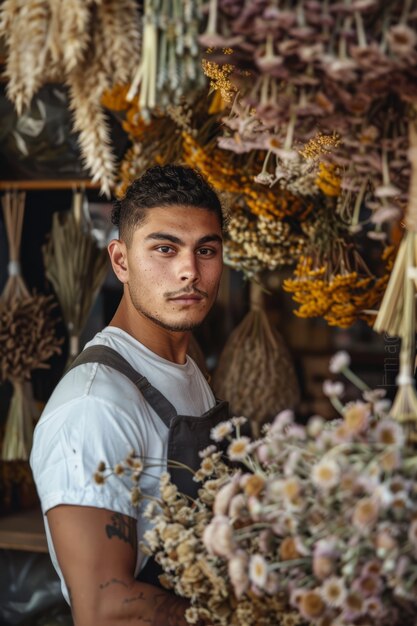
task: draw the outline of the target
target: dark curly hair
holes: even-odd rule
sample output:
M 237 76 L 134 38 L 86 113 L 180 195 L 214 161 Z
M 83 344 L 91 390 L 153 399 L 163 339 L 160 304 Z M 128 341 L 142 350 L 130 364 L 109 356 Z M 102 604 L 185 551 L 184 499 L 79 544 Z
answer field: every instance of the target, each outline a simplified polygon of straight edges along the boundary
M 218 217 L 222 230 L 224 225 L 222 207 L 219 199 L 215 191 L 204 179 L 199 172 L 191 168 L 178 165 L 171 164 L 169 165 L 151 167 L 139 178 L 132 182 L 127 189 L 123 198 L 115 202 L 112 212 L 112 223 L 118 227 L 120 237 L 126 244 L 130 244 L 135 228 L 143 222 L 149 209 L 157 207 L 166 207 L 177 205 L 201 208 L 214 212 Z

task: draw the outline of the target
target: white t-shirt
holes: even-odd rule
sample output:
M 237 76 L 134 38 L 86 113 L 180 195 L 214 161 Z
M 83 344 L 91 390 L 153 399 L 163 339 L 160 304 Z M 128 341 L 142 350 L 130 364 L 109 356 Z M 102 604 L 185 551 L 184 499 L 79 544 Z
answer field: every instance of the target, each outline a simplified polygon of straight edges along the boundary
M 138 455 L 162 460 L 141 477 L 140 489 L 149 495 L 157 496 L 159 491 L 159 476 L 167 467 L 168 429 L 129 379 L 109 366 L 93 363 L 80 365 L 72 370 L 60 381 L 50 398 L 36 427 L 30 461 L 42 507 L 43 513 L 60 504 L 82 505 L 108 509 L 137 519 L 137 536 L 139 542 L 150 523 L 140 515 L 147 502 L 136 507 L 131 504 L 130 489 L 133 483 L 126 477 L 111 476 L 104 485 L 97 485 L 93 477 L 101 460 L 110 468 L 124 460 L 133 449 Z M 121 329 L 107 327 L 86 345 L 106 345 L 114 349 L 125 359 L 173 404 L 178 414 L 200 416 L 215 405 L 215 398 L 203 375 L 190 356 L 184 365 L 178 365 L 158 356 Z M 60 577 L 63 594 L 68 602 L 68 593 L 57 560 L 45 514 L 44 520 L 51 559 Z M 147 560 L 138 549 L 135 577 Z

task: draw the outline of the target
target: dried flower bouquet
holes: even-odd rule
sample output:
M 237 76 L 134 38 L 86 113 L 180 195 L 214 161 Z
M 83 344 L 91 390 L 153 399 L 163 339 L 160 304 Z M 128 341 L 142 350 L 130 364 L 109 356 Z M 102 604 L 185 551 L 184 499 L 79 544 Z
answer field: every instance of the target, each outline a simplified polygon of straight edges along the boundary
M 60 352 L 60 343 L 55 334 L 55 322 L 52 312 L 56 305 L 51 296 L 30 293 L 21 274 L 20 263 L 20 248 L 24 214 L 25 193 L 7 192 L 2 199 L 3 210 L 9 249 L 8 279 L 0 297 L 0 382 L 9 381 L 14 388 L 8 412 L 0 459 L 7 461 L 28 459 L 31 447 L 34 419 L 36 415 L 30 379 L 32 369 L 48 367 L 47 362 L 52 355 Z
M 293 412 L 286 410 L 280 413 L 258 439 L 252 440 L 239 434 L 244 418 L 234 418 L 217 426 L 212 432 L 214 442 L 228 442 L 226 458 L 212 446 L 201 452 L 202 461 L 194 479 L 201 482 L 198 498 L 193 502 L 179 494 L 166 473 L 161 478 L 160 500 L 149 504 L 147 516 L 155 522 L 154 528 L 146 533 L 146 551 L 154 554 L 164 570 L 163 583 L 192 602 L 186 616 L 191 624 L 201 619 L 213 625 L 244 624 L 249 626 L 302 623 L 338 626 L 374 624 L 399 626 L 413 622 L 417 606 L 417 464 L 414 446 L 409 445 L 403 426 L 390 417 L 390 404 L 381 389 L 371 390 L 350 370 L 350 357 L 345 351 L 333 356 L 330 366 L 332 374 L 343 374 L 361 389 L 362 399 L 342 405 L 341 398 L 345 388 L 341 382 L 325 381 L 324 390 L 341 414 L 340 419 L 328 422 L 314 415 L 305 426 L 295 423 Z M 140 474 L 147 466 L 133 455 L 114 473 L 133 473 L 136 480 L 131 499 L 141 501 Z M 98 478 L 100 483 L 106 470 L 103 463 Z

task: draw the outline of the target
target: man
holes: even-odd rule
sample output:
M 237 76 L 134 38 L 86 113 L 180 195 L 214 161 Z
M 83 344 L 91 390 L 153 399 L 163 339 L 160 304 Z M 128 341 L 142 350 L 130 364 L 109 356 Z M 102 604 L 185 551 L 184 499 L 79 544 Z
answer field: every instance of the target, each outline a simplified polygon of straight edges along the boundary
M 222 209 L 216 194 L 193 169 L 170 165 L 152 168 L 130 186 L 124 198 L 115 204 L 112 221 L 119 227 L 119 238 L 110 242 L 108 248 L 113 270 L 123 285 L 123 296 L 111 323 L 93 339 L 55 389 L 36 428 L 31 463 L 42 506 L 51 557 L 61 579 L 64 596 L 70 602 L 76 626 L 121 626 L 132 621 L 137 625 L 184 626 L 187 602 L 160 588 L 153 562 L 146 563 L 137 545 L 149 523 L 142 516 L 144 505 L 133 507 L 129 490 L 132 485 L 127 478 L 113 475 L 105 485 L 96 485 L 93 476 L 101 460 L 112 469 L 133 450 L 151 466 L 140 476 L 141 491 L 157 498 L 160 472 L 167 470 L 167 460 L 179 461 L 197 468 L 199 450 L 209 443 L 209 430 L 226 416 L 227 405 L 216 401 L 203 375 L 187 354 L 190 330 L 202 322 L 215 301 L 222 270 Z M 186 471 L 169 470 L 180 490 L 193 495 L 197 486 Z

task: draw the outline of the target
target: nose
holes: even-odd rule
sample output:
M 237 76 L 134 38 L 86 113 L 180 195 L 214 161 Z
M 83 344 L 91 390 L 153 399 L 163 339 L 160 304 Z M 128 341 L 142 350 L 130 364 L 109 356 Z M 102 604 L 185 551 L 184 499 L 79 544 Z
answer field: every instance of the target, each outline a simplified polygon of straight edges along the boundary
M 187 253 L 182 257 L 179 272 L 180 278 L 182 282 L 195 283 L 199 278 L 199 273 L 198 262 L 195 253 Z

